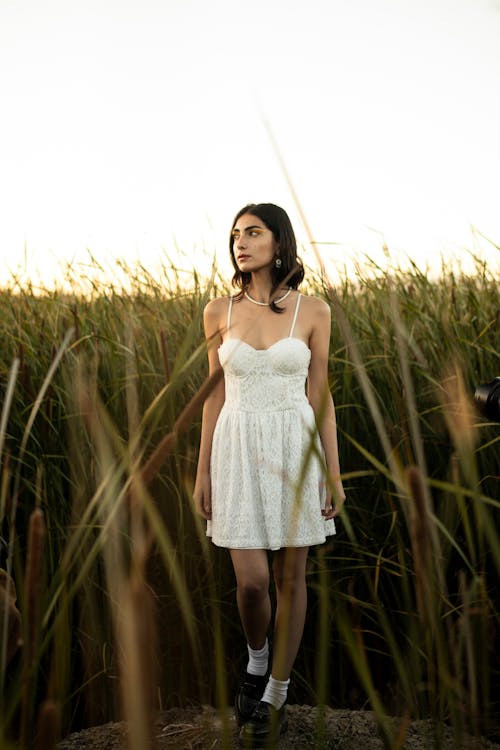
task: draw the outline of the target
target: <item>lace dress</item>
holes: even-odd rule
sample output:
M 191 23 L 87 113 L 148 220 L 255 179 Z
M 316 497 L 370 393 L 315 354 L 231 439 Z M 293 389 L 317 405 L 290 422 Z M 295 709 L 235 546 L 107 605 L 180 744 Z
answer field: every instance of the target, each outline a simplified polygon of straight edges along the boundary
M 217 352 L 225 375 L 225 400 L 214 431 L 211 456 L 212 520 L 207 523 L 207 535 L 220 547 L 278 549 L 282 547 L 301 547 L 321 543 L 336 530 L 333 519 L 326 521 L 321 513 L 325 503 L 322 468 L 317 454 L 324 455 L 316 429 L 314 412 L 306 396 L 305 385 L 312 352 L 303 341 L 293 336 L 301 297 L 299 293 L 289 336 L 279 340 L 267 349 L 259 351 L 238 338 L 226 338 Z M 227 325 L 230 331 L 232 298 L 229 303 Z

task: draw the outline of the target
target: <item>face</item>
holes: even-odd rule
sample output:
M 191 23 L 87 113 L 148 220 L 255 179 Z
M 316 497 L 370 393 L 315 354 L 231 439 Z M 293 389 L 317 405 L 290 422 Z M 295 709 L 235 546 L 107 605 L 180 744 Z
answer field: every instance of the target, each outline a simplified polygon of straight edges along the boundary
M 233 250 L 236 263 L 240 271 L 250 273 L 266 267 L 271 267 L 277 254 L 278 246 L 273 234 L 258 217 L 249 214 L 245 214 L 237 220 L 232 232 L 233 242 Z

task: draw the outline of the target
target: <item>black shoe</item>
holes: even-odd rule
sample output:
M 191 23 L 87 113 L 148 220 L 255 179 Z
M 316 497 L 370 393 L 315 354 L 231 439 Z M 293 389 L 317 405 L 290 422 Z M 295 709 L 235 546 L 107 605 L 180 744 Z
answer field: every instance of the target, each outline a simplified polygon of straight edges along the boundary
M 262 676 L 250 674 L 246 672 L 242 681 L 236 693 L 235 700 L 235 715 L 238 726 L 241 726 L 249 720 L 261 699 L 268 681 L 268 674 Z
M 258 748 L 271 747 L 288 728 L 288 722 L 286 716 L 286 710 L 284 705 L 279 709 L 275 709 L 272 705 L 264 701 L 260 701 L 253 712 L 250 719 L 243 725 L 240 734 L 240 741 L 244 748 Z

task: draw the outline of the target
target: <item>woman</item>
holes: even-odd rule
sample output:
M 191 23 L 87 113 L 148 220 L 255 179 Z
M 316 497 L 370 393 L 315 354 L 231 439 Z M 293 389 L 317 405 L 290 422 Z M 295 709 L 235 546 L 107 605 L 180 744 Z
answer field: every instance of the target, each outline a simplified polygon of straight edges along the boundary
M 237 581 L 237 602 L 249 654 L 248 668 L 236 695 L 235 709 L 243 740 L 264 743 L 286 730 L 285 704 L 290 675 L 303 633 L 306 610 L 306 564 L 309 546 L 321 543 L 335 531 L 334 520 L 346 500 L 340 476 L 334 405 L 328 387 L 328 359 L 330 335 L 330 308 L 318 298 L 301 295 L 296 289 L 304 277 L 289 216 L 275 204 L 250 204 L 237 213 L 230 234 L 230 254 L 234 268 L 233 285 L 240 289 L 236 297 L 214 299 L 203 311 L 210 373 L 222 367 L 225 375 L 204 403 L 199 460 L 193 499 L 198 513 L 208 521 L 207 533 L 215 544 L 229 549 Z M 267 636 L 271 621 L 269 550 L 274 550 L 272 568 L 276 591 L 272 668 L 269 675 L 269 648 Z M 325 463 L 330 477 L 325 480 Z

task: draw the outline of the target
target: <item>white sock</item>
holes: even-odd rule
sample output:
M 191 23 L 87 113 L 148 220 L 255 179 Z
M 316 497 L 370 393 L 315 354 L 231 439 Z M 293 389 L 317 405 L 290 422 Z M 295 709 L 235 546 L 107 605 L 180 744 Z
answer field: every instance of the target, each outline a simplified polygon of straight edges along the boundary
M 268 682 L 261 700 L 270 704 L 278 710 L 283 706 L 286 701 L 288 688 L 291 679 L 284 681 L 275 680 L 271 675 Z
M 263 648 L 258 650 L 253 649 L 247 644 L 248 653 L 249 659 L 247 667 L 247 672 L 250 674 L 262 676 L 266 674 L 268 667 L 269 646 L 267 638 Z

